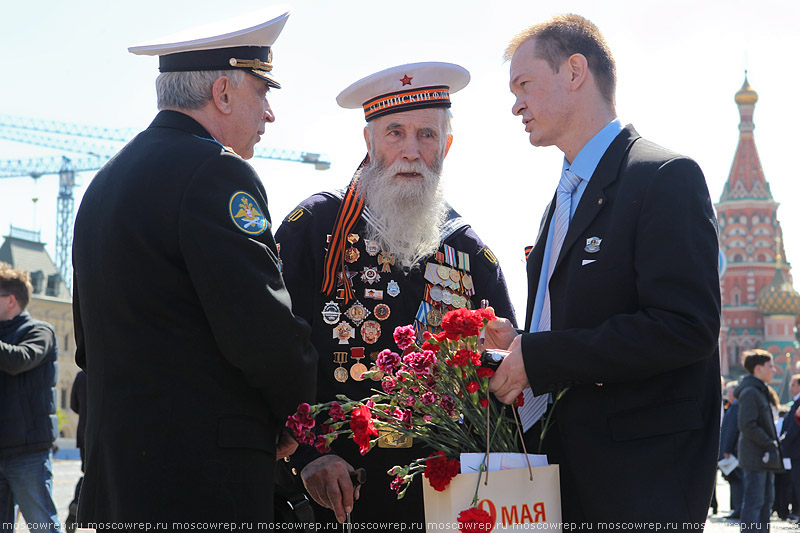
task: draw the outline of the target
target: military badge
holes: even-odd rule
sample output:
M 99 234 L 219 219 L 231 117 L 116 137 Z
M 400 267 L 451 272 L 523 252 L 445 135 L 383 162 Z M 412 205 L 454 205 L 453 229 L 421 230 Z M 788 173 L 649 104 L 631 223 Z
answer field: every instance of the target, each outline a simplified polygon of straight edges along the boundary
M 371 312 L 357 300 L 352 304 L 352 306 L 346 311 L 345 315 L 358 327 Z
M 350 369 L 350 376 L 356 381 L 361 381 L 365 379 L 363 375 L 368 369 L 361 361 L 365 356 L 363 347 L 355 347 L 351 349 L 351 357 L 357 361 Z
M 382 265 L 381 272 L 387 273 L 391 271 L 391 266 L 395 264 L 395 256 L 391 253 L 385 252 L 381 252 L 378 257 L 378 264 Z
M 442 296 L 441 300 L 444 304 L 448 305 L 452 305 L 453 301 L 453 292 L 452 292 L 448 290 L 443 290 L 442 292 Z
M 353 263 L 358 260 L 360 256 L 360 252 L 355 247 L 350 247 L 345 250 L 345 258 L 344 256 L 345 261 L 349 263 Z
M 344 368 L 341 365 L 347 362 L 348 352 L 334 352 L 334 362 L 340 365 L 333 371 L 334 378 L 339 382 L 343 383 L 347 381 L 348 377 L 348 371 Z
M 435 285 L 430 288 L 429 295 L 432 300 L 438 302 L 442 301 L 443 293 L 443 289 L 437 285 Z
M 347 236 L 347 241 L 352 244 L 354 244 L 359 241 L 360 238 L 358 234 L 356 234 L 352 233 Z
M 362 272 L 361 280 L 369 284 L 373 284 L 380 280 L 380 275 L 378 272 L 378 267 L 377 266 L 373 267 L 365 267 Z
M 373 256 L 377 255 L 379 251 L 379 246 L 377 241 L 366 239 L 364 241 L 365 249 L 368 255 Z
M 383 290 L 379 290 L 370 288 L 364 288 L 364 297 L 367 298 L 377 300 L 383 300 Z
M 427 323 L 434 327 L 439 327 L 442 323 L 442 314 L 439 310 L 435 308 L 431 308 L 427 313 Z
M 379 304 L 375 306 L 373 311 L 374 315 L 378 320 L 382 321 L 387 319 L 390 315 L 391 310 L 388 305 L 384 304 Z
M 350 324 L 345 321 L 341 321 L 333 330 L 333 338 L 339 340 L 339 344 L 349 344 L 349 339 L 353 338 L 355 334 L 355 329 Z
M 361 336 L 364 341 L 369 344 L 373 344 L 378 341 L 381 334 L 381 328 L 378 322 L 370 320 L 365 322 L 361 327 Z
M 398 283 L 394 280 L 389 280 L 386 292 L 390 295 L 388 296 L 394 297 L 398 296 L 400 293 L 400 288 Z
M 268 229 L 269 223 L 261 210 L 258 206 L 254 197 L 248 193 L 243 191 L 237 191 L 231 197 L 229 201 L 229 214 L 236 227 L 243 232 L 249 235 L 259 235 Z
M 444 265 L 438 265 L 437 268 L 437 274 L 440 279 L 444 281 L 445 280 L 449 279 L 450 272 L 450 268 L 448 266 Z
M 337 303 L 332 301 L 327 303 L 326 303 L 322 311 L 322 316 L 324 322 L 330 325 L 335 325 L 339 321 L 341 314 L 340 309 Z
M 458 294 L 453 294 L 452 297 L 452 306 L 456 308 L 462 308 L 466 307 L 466 303 L 467 301 L 465 297 Z
M 600 251 L 600 246 L 602 239 L 598 237 L 591 237 L 586 239 L 586 245 L 584 249 L 587 253 L 596 253 Z

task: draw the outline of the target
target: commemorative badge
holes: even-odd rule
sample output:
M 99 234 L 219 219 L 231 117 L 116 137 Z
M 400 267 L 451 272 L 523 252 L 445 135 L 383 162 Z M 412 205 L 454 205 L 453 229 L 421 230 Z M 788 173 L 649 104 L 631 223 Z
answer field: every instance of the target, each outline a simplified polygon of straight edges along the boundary
M 346 277 L 350 281 L 359 272 L 355 271 L 351 272 L 345 268 L 344 271 L 337 272 L 337 287 L 344 286 Z
M 345 258 L 344 256 L 345 261 L 349 263 L 353 263 L 358 260 L 360 256 L 360 252 L 355 247 L 350 247 L 345 250 Z
M 586 245 L 584 250 L 589 253 L 595 253 L 599 252 L 602 239 L 598 237 L 591 237 L 586 239 Z
M 398 296 L 400 293 L 400 288 L 398 283 L 394 280 L 389 280 L 387 287 L 387 291 L 386 291 L 389 296 L 394 297 Z
M 442 301 L 443 295 L 443 289 L 437 285 L 435 285 L 430 288 L 429 295 L 432 300 L 438 302 Z
M 383 290 L 374 289 L 370 288 L 364 288 L 364 297 L 367 298 L 377 300 L 383 300 Z
M 353 338 L 355 334 L 355 329 L 350 324 L 345 321 L 341 321 L 333 330 L 333 338 L 339 340 L 339 344 L 349 344 L 349 339 Z
M 428 312 L 426 317 L 428 324 L 434 327 L 439 327 L 442 323 L 442 314 L 439 310 L 435 308 L 431 308 Z
M 382 303 L 375 306 L 373 313 L 376 318 L 381 321 L 386 320 L 390 315 L 391 310 L 389 306 Z
M 450 268 L 447 266 L 442 264 L 437 266 L 437 273 L 438 277 L 442 280 L 446 280 L 449 279 L 450 272 Z
M 458 294 L 453 294 L 452 297 L 452 306 L 456 308 L 462 308 L 466 307 L 466 303 L 467 301 L 465 297 Z
M 249 193 L 242 191 L 237 191 L 231 197 L 229 201 L 229 214 L 235 226 L 243 232 L 249 235 L 259 235 L 268 229 L 269 224 L 258 205 L 254 197 Z
M 442 292 L 442 296 L 441 300 L 444 304 L 448 305 L 452 305 L 453 303 L 453 294 L 451 291 L 447 290 L 443 290 Z
M 387 273 L 391 271 L 391 266 L 395 264 L 395 256 L 391 253 L 385 252 L 381 252 L 378 256 L 378 264 L 382 265 L 381 272 Z
M 380 275 L 378 272 L 378 267 L 376 266 L 374 267 L 365 267 L 362 272 L 361 279 L 362 281 L 371 285 L 375 283 L 380 280 Z
M 467 274 L 465 274 L 462 278 L 461 282 L 463 286 L 466 291 L 471 291 L 473 288 L 473 282 L 471 276 Z
M 385 373 L 381 371 L 377 365 L 373 364 L 368 370 L 372 373 L 370 377 L 373 381 L 381 381 L 381 380 Z
M 364 241 L 365 249 L 368 255 L 373 256 L 377 255 L 379 251 L 379 246 L 377 241 L 366 239 Z
M 358 234 L 350 234 L 347 236 L 347 240 L 350 244 L 354 244 L 359 241 L 360 238 Z
M 322 311 L 323 321 L 329 325 L 333 325 L 337 324 L 340 318 L 341 314 L 340 308 L 337 303 L 332 301 L 327 303 L 326 303 Z
M 363 323 L 361 327 L 361 336 L 364 341 L 369 344 L 374 344 L 379 339 L 381 332 L 381 328 L 378 322 L 370 320 Z
M 371 312 L 357 300 L 351 305 L 351 307 L 344 314 L 358 327 L 366 318 Z
M 357 381 L 361 381 L 365 379 L 363 375 L 368 369 L 361 361 L 365 356 L 363 347 L 355 347 L 351 349 L 351 358 L 355 359 L 356 363 L 351 366 L 350 371 L 350 377 Z
M 450 271 L 449 275 L 449 279 L 453 282 L 455 283 L 459 283 L 461 279 L 461 273 L 455 268 Z
M 348 371 L 340 365 L 342 365 L 347 362 L 348 352 L 334 352 L 334 363 L 337 363 L 339 366 L 334 370 L 333 374 L 335 379 L 339 382 L 343 383 L 347 381 L 348 377 Z

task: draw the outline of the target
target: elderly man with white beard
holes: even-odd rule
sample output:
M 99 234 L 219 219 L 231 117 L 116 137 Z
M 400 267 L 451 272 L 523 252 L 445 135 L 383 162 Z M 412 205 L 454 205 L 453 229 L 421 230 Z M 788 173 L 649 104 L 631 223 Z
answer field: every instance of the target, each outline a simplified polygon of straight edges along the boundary
M 283 274 L 292 299 L 293 312 L 312 324 L 312 341 L 319 353 L 317 402 L 333 401 L 339 393 L 355 399 L 371 395 L 380 377 L 364 378 L 363 372 L 376 369 L 375 358 L 382 349 L 396 349 L 392 336 L 395 326 L 413 324 L 418 331 L 438 332 L 443 313 L 459 307 L 475 308 L 486 298 L 499 316 L 514 316 L 502 271 L 494 255 L 444 199 L 440 176 L 444 159 L 453 141 L 450 129 L 450 94 L 467 86 L 470 74 L 458 65 L 446 63 L 415 63 L 390 68 L 355 82 L 336 98 L 341 107 L 363 108 L 367 122 L 364 133 L 368 153 L 345 191 L 315 193 L 286 217 L 276 234 L 283 265 Z M 344 521 L 351 511 L 351 522 L 364 528 L 366 524 L 405 524 L 408 529 L 425 530 L 421 483 L 414 483 L 399 502 L 386 473 L 392 466 L 405 464 L 427 453 L 412 442 L 382 442 L 381 447 L 361 457 L 357 446 L 348 439 L 336 439 L 331 452 L 302 445 L 291 459 L 291 472 L 300 477 L 314 504 L 318 522 Z M 349 474 L 359 466 L 367 470 L 368 485 L 354 489 Z

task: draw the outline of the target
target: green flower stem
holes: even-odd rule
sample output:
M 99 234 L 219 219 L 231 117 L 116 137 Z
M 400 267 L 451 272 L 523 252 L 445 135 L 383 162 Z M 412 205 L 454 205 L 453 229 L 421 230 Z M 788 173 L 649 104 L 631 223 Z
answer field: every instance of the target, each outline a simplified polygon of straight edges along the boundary
M 544 439 L 553 422 L 552 417 L 558 402 L 566 393 L 570 389 L 568 387 L 561 390 L 556 396 L 551 407 L 548 411 L 543 421 L 540 432 L 540 438 L 537 453 L 541 453 Z

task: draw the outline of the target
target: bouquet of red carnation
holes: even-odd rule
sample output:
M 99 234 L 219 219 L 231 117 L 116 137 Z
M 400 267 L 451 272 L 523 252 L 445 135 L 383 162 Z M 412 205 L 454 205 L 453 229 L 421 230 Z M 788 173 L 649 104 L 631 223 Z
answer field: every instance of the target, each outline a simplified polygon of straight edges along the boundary
M 342 435 L 350 436 L 364 455 L 382 438 L 413 437 L 437 452 L 427 457 L 421 457 L 406 465 L 395 466 L 388 473 L 392 476 L 391 485 L 401 499 L 413 477 L 423 472 L 436 490 L 444 490 L 460 469 L 459 454 L 470 452 L 519 452 L 520 434 L 511 409 L 489 398 L 488 380 L 495 373 L 492 369 L 481 366 L 479 336 L 486 323 L 496 318 L 490 309 L 470 310 L 463 308 L 448 312 L 443 318 L 441 334 L 423 333 L 424 340 L 420 346 L 413 326 L 397 327 L 393 335 L 400 353 L 387 349 L 379 354 L 376 363 L 382 373 L 381 388 L 368 398 L 355 400 L 339 395 L 337 401 L 314 405 L 302 404 L 286 423 L 299 441 L 314 446 L 322 452 L 328 451 L 333 440 Z M 324 416 L 324 421 L 317 429 L 316 420 Z

